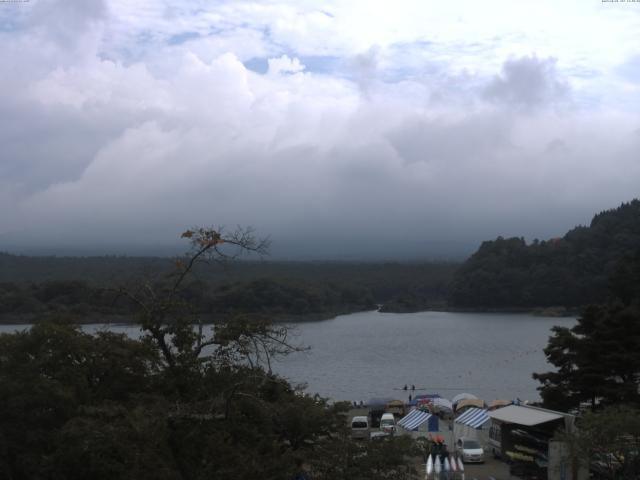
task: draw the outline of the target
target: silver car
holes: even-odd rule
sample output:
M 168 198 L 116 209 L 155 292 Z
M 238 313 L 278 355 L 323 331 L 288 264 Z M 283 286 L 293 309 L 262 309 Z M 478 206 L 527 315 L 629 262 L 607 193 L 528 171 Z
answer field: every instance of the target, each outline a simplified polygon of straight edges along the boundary
M 464 463 L 484 463 L 484 451 L 481 445 L 475 440 L 471 439 L 459 438 L 456 443 L 456 449 L 457 455 L 461 458 Z

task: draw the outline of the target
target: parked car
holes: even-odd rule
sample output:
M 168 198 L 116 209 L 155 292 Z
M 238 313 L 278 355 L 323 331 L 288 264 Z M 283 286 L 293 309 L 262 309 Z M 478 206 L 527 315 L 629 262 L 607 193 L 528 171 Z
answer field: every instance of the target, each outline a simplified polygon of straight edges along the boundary
M 477 441 L 472 439 L 461 438 L 456 441 L 456 449 L 457 455 L 461 458 L 464 463 L 484 463 L 484 451 L 482 447 Z
M 395 431 L 396 426 L 395 425 L 395 419 L 393 413 L 384 413 L 381 418 L 380 423 L 380 430 L 384 432 L 392 435 Z
M 369 439 L 370 434 L 370 430 L 369 421 L 367 416 L 354 416 L 351 421 L 351 432 L 352 438 L 363 439 Z
M 370 440 L 378 441 L 383 439 L 388 438 L 392 435 L 388 433 L 383 431 L 375 431 L 370 433 Z

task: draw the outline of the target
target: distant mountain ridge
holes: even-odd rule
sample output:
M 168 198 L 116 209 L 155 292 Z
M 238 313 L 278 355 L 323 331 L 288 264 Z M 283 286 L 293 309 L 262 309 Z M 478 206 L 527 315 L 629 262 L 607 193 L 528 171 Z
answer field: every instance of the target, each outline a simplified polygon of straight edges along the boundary
M 579 226 L 571 230 L 563 237 L 527 244 L 523 238 L 501 238 L 483 242 L 479 248 L 460 268 L 456 273 L 450 289 L 449 302 L 451 306 L 465 308 L 529 308 L 559 306 L 571 308 L 604 301 L 608 295 L 609 279 L 626 261 L 640 251 L 640 200 L 635 199 L 614 209 L 604 211 L 595 215 L 589 226 Z

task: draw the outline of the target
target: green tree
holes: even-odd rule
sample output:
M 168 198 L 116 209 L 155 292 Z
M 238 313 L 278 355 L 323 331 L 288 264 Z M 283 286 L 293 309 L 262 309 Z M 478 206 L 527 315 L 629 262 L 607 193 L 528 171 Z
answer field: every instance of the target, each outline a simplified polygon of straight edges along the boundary
M 56 449 L 58 434 L 85 406 L 110 402 L 127 404 L 134 396 L 152 391 L 158 364 L 157 353 L 147 345 L 113 333 L 102 332 L 94 336 L 81 332 L 78 327 L 69 324 L 48 322 L 34 326 L 28 331 L 0 335 L 0 402 L 1 450 L 3 469 L 11 474 L 7 478 L 39 478 L 52 469 L 51 458 Z
M 410 439 L 390 439 L 382 443 L 356 443 L 348 437 L 346 404 L 328 402 L 294 387 L 271 371 L 272 359 L 301 348 L 289 343 L 287 327 L 272 324 L 263 317 L 245 315 L 216 324 L 213 328 L 205 326 L 188 300 L 194 298 L 194 284 L 188 281 L 198 263 L 211 262 L 224 263 L 247 251 L 265 253 L 266 242 L 255 239 L 251 231 L 238 230 L 228 235 L 213 229 L 192 229 L 182 235 L 191 241 L 192 252 L 176 262 L 176 269 L 166 277 L 153 279 L 135 289 L 121 288 L 115 292 L 137 306 L 142 335 L 138 340 L 107 332 L 90 335 L 64 321 L 40 323 L 23 332 L 0 335 L 0 472 L 11 480 L 108 478 L 113 479 L 290 479 L 302 459 L 309 467 L 315 479 L 406 479 L 413 472 L 405 457 L 411 450 Z
M 543 384 L 539 388 L 545 405 L 554 408 L 566 409 L 578 407 L 581 402 L 590 402 L 592 406 L 622 403 L 640 404 L 640 396 L 638 390 L 640 383 L 640 312 L 636 307 L 615 304 L 603 306 L 592 306 L 586 309 L 573 328 L 555 327 L 548 345 L 544 350 L 549 362 L 557 368 L 555 372 L 537 373 L 532 376 Z
M 640 250 L 640 200 L 635 199 L 615 209 L 599 213 L 594 216 L 589 226 L 578 226 L 561 237 L 527 245 L 522 238 L 504 238 L 483 242 L 477 251 L 457 270 L 450 289 L 450 303 L 462 307 L 509 308 L 530 308 L 556 306 L 574 308 L 607 301 L 607 281 L 621 260 L 620 277 L 638 284 L 625 260 Z M 640 292 L 633 288 L 624 293 L 627 298 Z
M 532 376 L 543 384 L 539 388 L 545 404 L 551 407 L 568 409 L 578 407 L 581 402 L 590 402 L 592 407 L 624 403 L 640 406 L 640 298 L 637 294 L 640 290 L 640 256 L 636 256 L 621 261 L 610 281 L 610 301 L 603 305 L 594 305 L 587 307 L 573 328 L 554 327 L 554 333 L 544 351 L 549 362 L 557 368 L 555 372 L 537 373 Z
M 617 480 L 635 480 L 640 478 L 640 409 L 624 406 L 615 406 L 596 412 L 587 412 L 579 421 L 578 425 L 572 432 L 559 434 L 559 439 L 567 445 L 575 464 L 588 464 L 595 478 Z

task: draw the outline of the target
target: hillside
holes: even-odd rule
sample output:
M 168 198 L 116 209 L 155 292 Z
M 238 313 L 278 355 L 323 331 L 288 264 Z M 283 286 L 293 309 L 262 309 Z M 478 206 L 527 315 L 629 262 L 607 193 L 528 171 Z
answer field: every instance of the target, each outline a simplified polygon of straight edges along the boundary
M 580 226 L 573 229 L 561 238 L 527 244 L 523 238 L 504 238 L 483 242 L 479 249 L 466 261 L 456 273 L 450 289 L 449 301 L 452 306 L 463 308 L 529 308 L 559 306 L 573 308 L 592 303 L 598 303 L 606 300 L 609 284 L 609 279 L 624 262 L 640 250 L 640 201 L 636 199 L 615 209 L 604 211 L 594 216 L 589 226 Z

